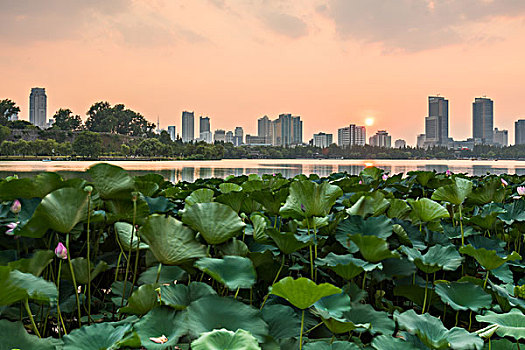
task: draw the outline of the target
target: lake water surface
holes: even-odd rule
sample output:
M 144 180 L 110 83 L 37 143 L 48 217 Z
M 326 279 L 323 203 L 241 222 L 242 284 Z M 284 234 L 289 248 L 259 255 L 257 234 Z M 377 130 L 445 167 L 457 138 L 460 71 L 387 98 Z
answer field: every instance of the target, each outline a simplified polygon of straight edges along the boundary
M 266 159 L 248 159 L 234 160 L 229 159 L 214 161 L 119 161 L 109 162 L 126 169 L 133 175 L 141 175 L 151 172 L 159 173 L 172 182 L 183 180 L 192 182 L 196 179 L 215 177 L 223 178 L 229 175 L 258 174 L 267 174 L 280 173 L 287 177 L 292 177 L 298 174 L 317 174 L 323 177 L 334 172 L 345 172 L 356 175 L 366 166 L 375 166 L 383 169 L 390 174 L 404 173 L 415 170 L 435 170 L 440 173 L 449 170 L 455 173 L 466 173 L 471 175 L 500 174 L 506 173 L 511 174 L 525 175 L 525 161 L 506 161 L 434 160 L 345 160 L 280 159 L 276 160 Z M 87 161 L 1 161 L 0 166 L 0 177 L 16 174 L 20 177 L 30 176 L 45 171 L 57 172 L 66 177 L 78 176 L 89 167 L 99 162 Z

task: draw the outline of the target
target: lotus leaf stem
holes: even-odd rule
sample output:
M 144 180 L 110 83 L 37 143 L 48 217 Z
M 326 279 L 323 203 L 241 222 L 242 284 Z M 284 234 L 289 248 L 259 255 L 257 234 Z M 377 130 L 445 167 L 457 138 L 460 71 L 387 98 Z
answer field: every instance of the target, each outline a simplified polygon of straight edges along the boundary
M 139 248 L 140 246 L 140 238 L 139 231 L 137 231 L 137 237 L 136 252 L 135 263 L 134 268 L 132 285 L 131 289 L 132 291 L 134 287 L 136 282 L 137 275 L 138 265 L 140 254 Z
M 90 214 L 91 208 L 91 194 L 89 191 L 88 198 L 88 208 L 87 213 L 88 211 L 87 224 L 87 273 L 88 277 L 87 290 L 88 298 L 87 296 L 88 320 L 88 326 L 91 322 L 91 275 L 90 244 L 90 222 L 91 212 Z
M 160 277 L 160 275 L 162 267 L 162 263 L 159 263 L 158 269 L 157 272 L 155 284 L 158 284 Z
M 24 301 L 24 305 L 27 313 L 29 317 L 33 328 L 36 335 L 40 338 L 41 338 L 41 336 L 36 325 L 31 311 L 28 302 L 28 298 L 25 298 Z
M 366 283 L 367 271 L 364 271 L 362 283 L 362 288 L 360 289 L 364 290 L 366 286 Z
M 75 275 L 71 260 L 71 252 L 69 244 L 69 232 L 66 236 L 66 248 L 68 253 L 67 256 L 68 264 L 70 269 L 72 280 L 73 286 L 74 286 L 76 301 L 77 307 L 78 319 L 79 327 L 81 327 L 81 313 L 79 297 L 78 293 L 78 289 Z
M 468 330 L 470 333 L 472 321 L 472 310 L 470 310 L 469 317 L 469 325 Z
M 460 203 L 459 208 L 459 212 L 460 226 L 461 236 L 462 248 L 464 245 L 464 232 L 462 222 L 462 206 Z
M 67 335 L 67 332 L 60 309 L 59 296 L 60 281 L 61 271 L 62 259 L 59 259 L 59 263 L 57 280 L 56 282 L 58 294 L 57 297 L 57 314 L 60 321 L 64 330 L 64 334 Z M 58 328 L 59 334 L 60 336 L 60 326 L 56 327 Z
M 123 292 L 121 302 L 121 307 L 122 307 L 124 303 L 124 299 L 126 294 L 126 290 L 128 278 L 129 269 L 130 265 L 132 249 L 132 245 L 134 236 L 135 229 L 136 213 L 136 199 L 134 195 L 133 200 L 133 212 L 132 227 L 129 245 L 128 255 L 125 273 Z
M 303 335 L 304 319 L 304 315 L 305 311 L 303 308 L 302 312 L 301 323 L 300 338 L 300 342 L 299 346 L 300 344 L 299 350 L 302 350 L 302 342 L 303 344 L 302 339 Z
M 237 299 L 238 294 L 240 290 L 240 287 L 238 287 L 234 296 L 234 299 Z
M 422 310 L 421 314 L 424 314 L 426 305 L 427 297 L 428 281 L 428 275 L 426 272 L 426 279 L 425 290 L 424 299 L 423 303 Z
M 486 287 L 489 275 L 489 270 L 487 270 L 486 275 L 484 282 L 483 289 L 486 289 Z

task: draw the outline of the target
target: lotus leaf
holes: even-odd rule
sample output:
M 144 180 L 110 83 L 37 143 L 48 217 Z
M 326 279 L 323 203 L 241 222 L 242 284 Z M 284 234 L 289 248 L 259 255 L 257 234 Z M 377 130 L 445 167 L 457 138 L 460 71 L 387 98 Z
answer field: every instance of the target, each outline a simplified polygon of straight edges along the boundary
M 369 324 L 371 325 L 368 330 L 371 334 L 378 334 L 376 333 L 392 335 L 395 328 L 395 323 L 386 312 L 376 311 L 371 305 L 367 304 L 353 303 L 351 309 L 342 313 L 345 319 L 357 324 Z
M 334 318 L 338 319 L 342 317 L 344 312 L 350 310 L 351 306 L 351 301 L 349 296 L 343 292 L 339 294 L 335 294 L 328 296 L 322 298 L 314 304 L 315 310 L 324 318 Z
M 279 296 L 285 299 L 299 309 L 307 309 L 322 298 L 331 295 L 341 293 L 341 289 L 336 287 L 329 283 L 325 283 L 318 285 L 310 279 L 304 278 L 293 279 L 292 277 L 287 277 L 282 279 L 271 287 L 271 294 Z
M 303 242 L 297 239 L 295 235 L 291 232 L 280 232 L 274 229 L 268 229 L 267 232 L 268 236 L 272 238 L 272 239 L 276 244 L 279 249 L 285 254 L 290 254 L 298 250 L 311 244 L 311 242 Z
M 426 254 L 423 255 L 416 249 L 403 246 L 399 249 L 407 255 L 408 259 L 414 263 L 420 270 L 428 274 L 436 272 L 442 269 L 446 271 L 455 271 L 461 264 L 463 259 L 452 245 L 446 246 L 436 245 L 429 248 Z
M 362 217 L 369 215 L 376 216 L 381 214 L 385 212 L 391 203 L 383 197 L 385 196 L 380 192 L 375 192 L 373 193 L 362 196 L 349 208 L 345 211 L 350 215 L 358 215 Z
M 508 336 L 518 340 L 525 338 L 525 316 L 521 310 L 517 309 L 513 309 L 509 312 L 504 314 L 498 314 L 489 310 L 485 315 L 476 315 L 476 320 L 483 323 L 489 323 L 498 326 L 495 333 L 502 337 Z
M 231 331 L 236 331 L 240 328 L 250 332 L 261 343 L 268 334 L 268 325 L 262 320 L 260 311 L 250 306 L 232 299 L 225 298 L 221 298 L 217 296 L 208 296 L 199 299 L 191 303 L 186 310 L 187 316 L 187 326 L 192 337 L 196 338 L 203 333 L 218 329 L 224 328 Z
M 248 288 L 252 287 L 256 280 L 256 273 L 252 261 L 248 258 L 237 256 L 226 256 L 221 259 L 211 258 L 202 258 L 195 262 L 195 266 L 219 282 L 227 286 L 230 290 L 234 290 L 238 288 Z
M 525 221 L 525 201 L 519 200 L 520 201 L 515 201 L 509 204 L 505 204 L 504 208 L 505 212 L 498 215 L 498 218 L 505 222 L 507 224 L 511 224 L 516 221 L 519 222 Z
M 337 238 L 340 242 L 346 240 L 347 236 L 355 235 L 355 234 L 375 236 L 386 239 L 392 235 L 392 224 L 390 219 L 385 216 L 373 217 L 366 219 L 357 215 L 353 215 L 348 218 L 340 222 L 337 227 Z
M 51 282 L 47 281 L 40 277 L 37 277 L 29 273 L 24 273 L 17 270 L 12 270 L 8 267 L 4 266 L 0 266 L 0 284 L 3 288 L 0 288 L 0 306 L 9 305 L 25 299 L 30 299 L 45 302 L 52 304 L 56 301 L 58 293 L 55 285 Z
M 398 258 L 399 254 L 396 253 L 389 250 L 388 244 L 385 239 L 375 236 L 365 236 L 358 234 L 357 235 L 353 235 L 348 238 L 350 240 L 358 247 L 360 252 L 364 259 L 371 262 L 376 263 L 382 260 L 392 258 Z
M 216 295 L 215 290 L 205 283 L 199 282 L 191 282 L 188 286 L 181 284 L 172 284 L 160 287 L 161 302 L 177 310 L 183 310 L 194 301 L 206 296 Z
M 2 318 L 0 321 L 0 339 L 2 339 L 0 346 L 0 349 L 27 349 L 50 350 L 54 350 L 57 348 L 61 348 L 62 341 L 54 338 L 40 338 L 37 336 L 28 334 L 21 322 L 11 322 Z
M 157 275 L 159 268 L 158 266 L 152 266 L 142 273 L 139 278 L 138 281 L 139 284 L 156 284 L 154 283 L 165 284 L 170 284 L 176 281 L 187 280 L 187 274 L 184 270 L 177 266 L 162 266 L 157 283 Z
M 482 287 L 468 282 L 454 282 L 448 283 L 446 282 L 437 284 L 434 291 L 439 295 L 443 303 L 450 305 L 455 310 L 471 310 L 475 312 L 479 312 L 482 309 L 491 307 L 492 298 L 489 294 L 485 293 Z
M 224 329 L 216 330 L 203 333 L 198 339 L 192 342 L 191 347 L 195 350 L 221 350 L 225 349 L 234 350 L 260 350 L 257 339 L 248 332 L 242 329 L 239 329 L 235 332 Z
M 371 271 L 377 268 L 382 270 L 383 266 L 381 263 L 376 264 L 372 264 L 360 259 L 354 258 L 351 254 L 343 255 L 338 255 L 333 253 L 329 253 L 325 258 L 316 260 L 316 265 L 321 266 L 327 266 L 336 273 L 344 279 L 349 280 L 355 277 L 364 271 Z
M 495 250 L 489 250 L 482 248 L 476 249 L 470 244 L 458 249 L 463 254 L 469 255 L 474 258 L 483 267 L 488 270 L 496 269 L 508 261 L 521 260 L 521 256 L 517 252 L 513 252 L 509 255 L 503 257 L 499 256 Z
M 147 349 L 164 349 L 178 345 L 179 338 L 187 333 L 187 329 L 183 315 L 168 307 L 156 307 L 143 316 L 133 327 L 140 339 L 141 345 Z M 150 338 L 156 338 L 163 336 L 167 337 L 167 342 L 160 344 L 153 342 Z
M 71 260 L 72 265 L 75 273 L 76 282 L 79 284 L 86 284 L 89 282 L 88 275 L 88 263 L 87 259 L 83 258 L 76 258 Z M 95 278 L 101 273 L 108 269 L 108 265 L 105 261 L 100 261 L 95 268 L 92 261 L 91 263 L 91 269 L 90 273 L 91 281 Z M 69 265 L 64 265 L 62 272 L 62 278 L 71 280 L 71 274 L 70 270 Z
M 130 244 L 133 225 L 125 222 L 116 222 L 114 225 L 115 231 L 117 234 L 120 243 L 125 251 L 128 251 L 130 248 Z M 136 250 L 137 246 L 137 242 L 139 241 L 138 236 L 137 229 L 133 233 L 133 239 L 131 245 L 133 250 Z M 147 249 L 150 247 L 146 244 L 140 241 L 139 245 L 139 249 Z
M 158 302 L 157 293 L 155 290 L 155 286 L 150 284 L 146 284 L 141 286 L 132 293 L 128 300 L 128 304 L 124 307 L 119 310 L 119 312 L 124 313 L 140 315 L 143 315 L 147 313 L 152 309 L 158 306 Z
M 206 188 L 202 188 L 194 191 L 188 196 L 185 199 L 186 204 L 189 206 L 199 203 L 206 203 L 213 202 L 214 192 L 213 190 Z
M 193 232 L 179 221 L 171 217 L 166 217 L 158 215 L 152 215 L 146 221 L 139 231 L 140 237 L 148 244 L 151 251 L 157 260 L 162 263 L 168 265 L 177 265 L 189 260 L 206 256 L 206 251 L 205 247 L 196 241 Z
M 41 275 L 42 271 L 50 264 L 55 256 L 54 252 L 47 250 L 37 250 L 31 258 L 22 259 L 14 261 L 8 263 L 8 266 L 13 270 L 17 270 L 24 273 L 30 273 L 37 277 Z
M 236 184 L 232 183 L 228 183 L 224 182 L 226 183 L 222 183 L 219 185 L 219 189 L 221 193 L 240 192 L 242 191 L 242 187 Z
M 350 342 L 342 341 L 335 341 L 331 343 L 324 342 L 320 341 L 316 341 L 305 344 L 304 348 L 302 349 L 309 350 L 359 350 L 360 348 L 355 344 Z
M 278 304 L 273 305 L 266 305 L 262 310 L 262 318 L 269 326 L 269 335 L 275 339 L 298 338 L 300 334 L 301 320 L 295 311 L 289 306 Z
M 282 205 L 286 200 L 288 196 L 289 192 L 288 188 L 282 188 L 274 192 L 266 190 L 262 190 L 256 191 L 250 193 L 250 198 L 263 205 L 269 215 L 275 216 L 279 215 L 279 211 Z
M 397 350 L 401 349 L 406 350 L 418 350 L 419 348 L 412 344 L 399 338 L 394 337 L 385 335 L 381 335 L 374 338 L 371 344 L 374 349 L 379 350 Z
M 92 177 L 94 186 L 102 199 L 131 199 L 131 192 L 135 190 L 135 181 L 125 170 L 117 166 L 105 163 L 100 163 L 90 167 L 87 171 Z
M 463 178 L 456 177 L 453 181 L 453 184 L 444 186 L 436 189 L 431 198 L 432 200 L 445 201 L 455 205 L 459 205 L 463 203 L 466 198 L 472 191 L 473 185 L 471 181 Z
M 101 323 L 83 327 L 74 330 L 63 338 L 64 344 L 63 350 L 92 350 L 109 349 L 117 345 L 118 342 L 123 339 L 125 335 L 131 328 L 131 324 L 126 324 L 121 326 L 115 327 L 108 323 Z
M 474 188 L 472 192 L 468 195 L 467 199 L 467 203 L 471 203 L 475 205 L 484 205 L 492 202 L 497 203 L 502 202 L 505 196 L 505 189 L 502 187 L 500 178 L 495 177 L 490 179 Z
M 199 232 L 208 244 L 219 244 L 224 242 L 238 234 L 246 225 L 241 220 L 237 214 L 229 206 L 219 203 L 214 202 L 210 203 L 197 203 L 186 209 L 185 210 L 182 217 L 183 222 Z
M 306 217 L 318 216 L 323 217 L 328 215 L 337 198 L 338 198 L 344 193 L 338 186 L 329 184 L 328 182 L 324 182 L 320 185 L 314 182 L 307 180 L 300 180 L 291 183 L 288 197 L 285 204 L 280 210 L 280 214 L 285 218 L 289 217 L 297 219 L 302 219 Z
M 334 318 L 322 318 L 324 325 L 334 334 L 338 334 L 347 333 L 353 331 L 357 329 L 369 329 L 371 324 L 355 324 L 351 321 L 342 318 L 338 319 Z
M 256 241 L 261 242 L 259 241 L 264 241 L 268 239 L 268 235 L 265 233 L 266 229 L 269 225 L 269 221 L 266 217 L 261 214 L 257 213 L 253 213 L 250 217 L 251 222 L 252 220 L 253 226 L 253 236 Z
M 449 215 L 448 211 L 442 206 L 438 203 L 430 199 L 426 198 L 424 198 L 417 200 L 406 200 L 412 208 L 411 214 L 412 220 L 414 224 L 425 223 L 431 222 L 437 220 L 448 217 Z

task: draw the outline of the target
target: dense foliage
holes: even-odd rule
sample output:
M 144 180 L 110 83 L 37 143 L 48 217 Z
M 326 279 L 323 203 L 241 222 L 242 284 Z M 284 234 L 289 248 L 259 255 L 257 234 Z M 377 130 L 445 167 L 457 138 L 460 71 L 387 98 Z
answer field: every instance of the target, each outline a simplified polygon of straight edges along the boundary
M 358 177 L 337 172 L 326 178 L 300 175 L 290 180 L 278 175 L 254 175 L 171 183 L 156 174 L 134 177 L 114 165 L 98 164 L 88 169 L 89 181 L 77 178 L 65 180 L 55 173 L 43 173 L 31 179 L 6 178 L 0 182 L 0 218 L 4 233 L 0 240 L 0 336 L 3 348 L 38 349 L 180 348 L 205 349 L 514 349 L 525 336 L 525 282 L 522 258 L 525 227 L 525 177 L 507 175 L 478 177 L 420 171 L 390 176 L 373 167 L 364 169 Z

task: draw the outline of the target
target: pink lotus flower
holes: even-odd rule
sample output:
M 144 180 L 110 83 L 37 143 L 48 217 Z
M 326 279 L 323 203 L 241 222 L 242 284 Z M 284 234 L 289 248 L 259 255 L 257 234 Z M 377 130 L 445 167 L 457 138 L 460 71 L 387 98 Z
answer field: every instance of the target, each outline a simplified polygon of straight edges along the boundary
M 159 337 L 150 337 L 149 340 L 155 343 L 159 344 L 163 344 L 167 342 L 168 342 L 168 338 L 164 335 L 163 335 Z
M 63 259 L 67 259 L 67 249 L 60 241 L 54 251 L 57 257 Z
M 362 180 L 360 180 L 358 184 L 362 184 Z
M 503 186 L 507 186 L 508 184 L 508 183 L 505 179 L 501 178 L 501 182 Z
M 21 204 L 19 200 L 17 199 L 15 199 L 12 204 L 10 209 L 12 213 L 17 214 L 21 211 Z
M 450 176 L 451 174 L 451 172 L 448 168 L 446 171 L 446 176 Z
M 382 180 L 385 181 L 388 179 L 388 175 L 387 174 L 383 174 L 382 176 Z
M 18 222 L 11 222 L 6 225 L 8 228 L 5 233 L 8 235 L 14 235 L 14 231 L 18 225 L 20 223 Z
M 517 187 L 517 192 L 519 196 L 525 196 L 525 186 L 521 186 Z

